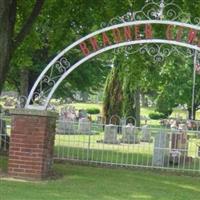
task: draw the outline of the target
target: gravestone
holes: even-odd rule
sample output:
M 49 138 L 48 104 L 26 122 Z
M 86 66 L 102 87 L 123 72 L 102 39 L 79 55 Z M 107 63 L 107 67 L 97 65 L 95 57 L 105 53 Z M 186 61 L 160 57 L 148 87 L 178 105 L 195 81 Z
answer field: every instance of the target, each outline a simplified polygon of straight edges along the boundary
M 171 147 L 170 162 L 174 164 L 181 164 L 178 162 L 182 162 L 184 158 L 185 159 L 187 158 L 188 150 L 188 145 L 187 132 L 187 128 L 185 124 L 180 124 L 178 129 L 174 129 L 172 130 L 171 139 Z
M 155 166 L 162 167 L 167 165 L 169 160 L 169 145 L 170 139 L 169 134 L 166 134 L 165 132 L 161 132 L 157 134 L 156 133 L 154 144 L 153 161 L 153 166 Z
M 111 144 L 118 144 L 119 142 L 117 140 L 117 126 L 112 124 L 108 124 L 110 125 L 105 125 L 104 141 L 104 143 Z
M 67 120 L 62 120 L 62 118 L 59 118 L 58 128 L 56 130 L 57 133 L 63 134 L 67 133 L 68 134 L 73 134 L 76 132 L 75 125 L 74 127 L 75 122 L 69 119 Z
M 120 118 L 120 126 L 122 135 L 125 135 L 126 129 L 126 119 L 122 118 L 121 120 Z
M 197 147 L 197 154 L 199 158 L 200 156 L 200 144 L 198 144 Z
M 141 141 L 144 142 L 151 142 L 151 134 L 149 128 L 149 126 L 148 125 L 144 125 L 143 127 L 142 125 L 142 136 Z
M 91 121 L 87 118 L 81 118 L 80 120 L 79 118 L 78 132 L 82 134 L 90 134 L 91 132 Z
M 103 124 L 104 122 L 104 118 L 102 116 L 98 115 L 96 120 L 97 124 Z
M 139 140 L 136 127 L 134 126 L 132 126 L 134 125 L 130 123 L 125 126 L 123 126 L 123 131 L 124 129 L 121 141 L 124 143 L 133 144 L 139 143 Z
M 76 129 L 74 125 L 75 125 L 76 116 L 76 112 L 74 107 L 70 106 L 67 107 L 62 109 L 61 112 L 60 116 L 59 117 L 57 129 L 56 131 L 59 133 L 66 133 L 71 134 L 72 132 L 72 134 L 76 132 Z
M 82 109 L 81 108 L 78 112 L 78 117 L 79 119 L 83 118 L 87 118 L 88 116 L 87 111 Z

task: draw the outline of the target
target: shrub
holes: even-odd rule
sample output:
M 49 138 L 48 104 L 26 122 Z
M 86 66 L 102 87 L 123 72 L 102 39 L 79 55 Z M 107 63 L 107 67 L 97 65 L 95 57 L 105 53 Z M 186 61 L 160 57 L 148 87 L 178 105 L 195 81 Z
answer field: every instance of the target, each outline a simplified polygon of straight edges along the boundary
M 90 114 L 99 114 L 100 113 L 100 109 L 96 108 L 90 108 L 86 109 L 87 113 Z
M 168 118 L 172 113 L 173 112 L 172 108 L 168 108 L 170 109 L 160 110 L 162 109 L 156 109 L 157 112 L 164 115 L 164 118 Z
M 149 118 L 156 120 L 161 119 L 167 118 L 166 117 L 166 115 L 162 113 L 156 112 L 151 113 L 149 114 Z

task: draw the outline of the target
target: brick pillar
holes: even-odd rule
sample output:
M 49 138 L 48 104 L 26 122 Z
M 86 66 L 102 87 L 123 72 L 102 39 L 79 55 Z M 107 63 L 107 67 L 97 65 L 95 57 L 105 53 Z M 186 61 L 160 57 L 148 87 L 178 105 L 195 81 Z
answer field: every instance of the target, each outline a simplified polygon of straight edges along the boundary
M 56 120 L 57 114 L 52 112 L 46 111 L 28 110 L 22 109 L 18 109 L 11 112 L 12 116 L 12 124 L 10 145 L 9 154 L 8 172 L 9 176 L 16 178 L 24 179 L 37 180 L 44 179 L 50 174 L 52 165 L 53 157 L 53 153 L 55 134 L 55 130 Z

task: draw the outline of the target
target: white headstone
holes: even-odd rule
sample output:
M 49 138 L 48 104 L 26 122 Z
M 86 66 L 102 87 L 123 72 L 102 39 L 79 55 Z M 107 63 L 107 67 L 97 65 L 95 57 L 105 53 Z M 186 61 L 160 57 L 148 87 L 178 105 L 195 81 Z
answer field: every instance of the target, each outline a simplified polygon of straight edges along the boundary
M 91 123 L 89 119 L 87 118 L 81 118 L 80 120 L 79 118 L 78 132 L 84 134 L 90 134 L 91 132 Z
M 167 165 L 169 161 L 169 151 L 170 153 L 169 146 L 169 134 L 163 133 L 165 132 L 161 132 L 155 136 L 154 148 L 153 159 L 153 166 L 157 166 L 162 167 Z
M 117 141 L 117 126 L 112 124 L 108 124 L 110 125 L 105 125 L 104 141 L 104 143 L 116 144 L 120 142 Z
M 144 142 L 151 142 L 151 134 L 149 128 L 149 126 L 148 125 L 144 125 L 142 128 L 142 137 L 141 141 Z
M 73 133 L 77 132 L 75 126 L 76 115 L 75 108 L 70 106 L 66 107 L 61 110 L 61 113 L 59 117 L 57 129 L 57 132 L 60 133 L 75 134 Z
M 122 128 L 121 131 L 122 129 L 122 135 L 125 135 L 126 129 L 126 119 L 121 119 L 120 122 L 120 124 Z
M 135 143 L 139 143 L 139 140 L 136 127 L 134 126 L 132 126 L 134 125 L 130 123 L 128 124 L 127 125 L 122 128 L 124 128 L 124 132 L 121 134 L 123 134 L 122 137 L 122 142 L 125 143 L 133 144 Z

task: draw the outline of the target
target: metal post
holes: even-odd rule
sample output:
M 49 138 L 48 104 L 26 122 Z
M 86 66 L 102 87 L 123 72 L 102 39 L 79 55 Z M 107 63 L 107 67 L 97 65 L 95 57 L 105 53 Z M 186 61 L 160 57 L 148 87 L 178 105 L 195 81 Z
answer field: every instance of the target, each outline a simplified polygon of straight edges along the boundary
M 195 50 L 194 61 L 193 76 L 193 81 L 192 96 L 192 108 L 191 112 L 192 116 L 192 120 L 194 120 L 194 116 L 193 118 L 194 114 L 194 105 L 195 101 L 194 103 L 195 99 L 195 91 L 196 77 L 196 72 L 197 58 L 197 50 Z
M 88 144 L 87 153 L 87 161 L 89 161 L 90 147 L 91 140 L 91 136 L 89 132 Z

